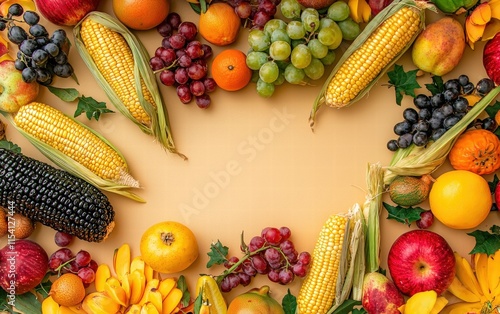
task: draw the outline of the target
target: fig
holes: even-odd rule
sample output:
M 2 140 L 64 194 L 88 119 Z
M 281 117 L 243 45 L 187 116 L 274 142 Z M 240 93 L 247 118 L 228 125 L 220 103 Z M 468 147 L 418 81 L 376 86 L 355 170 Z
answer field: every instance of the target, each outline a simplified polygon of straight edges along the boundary
M 372 272 L 365 275 L 363 283 L 362 304 L 364 309 L 370 314 L 399 314 L 400 312 L 398 308 L 405 303 L 403 296 L 392 281 L 383 274 L 376 272 Z
M 40 245 L 33 241 L 25 239 L 19 239 L 8 243 L 0 251 L 0 285 L 9 295 L 26 293 L 41 283 L 48 269 L 48 256 L 46 252 Z
M 266 285 L 259 288 L 255 288 L 248 291 L 235 297 L 231 302 L 228 307 L 227 314 L 284 314 L 284 310 L 278 302 L 270 296 L 270 287 Z
M 430 24 L 419 34 L 412 47 L 412 58 L 414 65 L 423 71 L 438 76 L 443 76 L 453 70 L 459 63 L 462 58 L 465 48 L 465 36 L 462 24 L 454 18 L 450 16 L 446 16 Z

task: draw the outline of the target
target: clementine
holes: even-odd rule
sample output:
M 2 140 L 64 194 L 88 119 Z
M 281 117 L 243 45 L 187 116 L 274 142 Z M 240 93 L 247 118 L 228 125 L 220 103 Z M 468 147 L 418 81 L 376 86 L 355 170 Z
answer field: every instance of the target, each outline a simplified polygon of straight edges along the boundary
M 132 29 L 137 30 L 148 30 L 153 28 L 160 24 L 167 16 L 170 10 L 170 5 L 169 0 L 113 0 L 112 5 L 114 14 L 123 24 Z
M 252 77 L 252 70 L 246 65 L 246 56 L 242 51 L 235 49 L 225 49 L 215 57 L 212 63 L 211 73 L 213 78 L 219 87 L 227 91 L 236 91 L 245 87 L 250 81 Z
M 241 20 L 235 12 L 232 6 L 224 2 L 211 3 L 205 12 L 200 14 L 198 26 L 199 32 L 203 38 L 214 45 L 223 46 L 233 43 L 237 38 L 241 25 Z

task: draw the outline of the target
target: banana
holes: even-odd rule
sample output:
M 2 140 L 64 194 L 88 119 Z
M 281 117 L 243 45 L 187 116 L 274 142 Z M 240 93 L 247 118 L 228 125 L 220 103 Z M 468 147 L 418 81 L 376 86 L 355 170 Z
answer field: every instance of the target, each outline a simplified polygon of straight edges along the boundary
M 461 283 L 457 277 L 455 277 L 452 282 L 448 289 L 449 292 L 454 295 L 458 298 L 466 302 L 478 302 L 481 300 L 480 297 L 475 294 L 469 290 Z
M 120 312 L 120 304 L 116 302 L 112 299 L 102 292 L 92 292 L 86 296 L 82 303 L 82 307 L 87 313 L 98 314 L 114 314 Z
M 182 298 L 183 293 L 182 292 L 179 288 L 175 287 L 162 302 L 162 314 L 170 314 L 176 309 Z
M 350 9 L 350 15 L 353 20 L 357 23 L 364 23 L 368 22 L 371 18 L 371 8 L 368 3 L 364 0 L 349 0 L 348 5 Z
M 487 299 L 491 299 L 491 297 L 488 285 L 488 275 L 487 260 L 488 258 L 486 254 L 482 253 L 476 253 L 478 254 L 474 254 L 473 259 L 474 257 L 475 273 L 476 277 L 479 283 L 479 285 L 483 294 Z
M 161 314 L 157 309 L 152 303 L 147 303 L 142 306 L 140 314 Z
M 69 308 L 70 307 L 64 306 L 60 306 L 58 310 L 57 314 L 74 314 L 76 313 Z
M 121 245 L 118 249 L 115 250 L 113 258 L 113 264 L 115 273 L 120 281 L 121 281 L 123 277 L 132 272 L 130 271 L 131 265 L 131 255 L 130 246 L 126 243 Z
M 104 287 L 106 283 L 106 280 L 111 277 L 111 271 L 108 265 L 106 264 L 100 264 L 97 269 L 95 276 L 94 283 L 96 291 L 100 292 L 104 291 Z
M 152 280 L 155 279 L 159 279 L 158 273 L 153 270 L 149 264 L 145 263 L 144 271 L 146 278 L 146 280 L 147 282 Z
M 469 290 L 473 293 L 478 296 L 482 295 L 481 289 L 478 282 L 468 261 L 455 252 L 456 266 L 456 275 L 462 284 Z
M 440 314 L 455 314 L 474 313 L 481 313 L 482 304 L 480 302 L 472 303 L 462 302 L 458 302 L 460 303 L 456 303 L 446 306 Z
M 176 280 L 173 278 L 166 278 L 162 280 L 161 280 L 158 287 L 158 291 L 160 292 L 162 296 L 162 300 L 163 300 L 167 297 L 170 292 L 176 285 Z
M 439 314 L 448 303 L 448 300 L 444 297 L 438 297 L 434 306 L 430 313 L 431 314 Z
M 42 314 L 58 314 L 59 308 L 60 307 L 58 303 L 57 302 L 53 300 L 53 299 L 49 294 L 49 296 L 45 298 L 42 302 L 41 306 L 42 310 Z
M 110 277 L 106 282 L 105 286 L 104 291 L 109 297 L 122 306 L 127 306 L 129 301 L 127 297 L 126 292 L 121 285 L 121 284 L 118 279 L 114 277 Z
M 147 296 L 148 302 L 146 303 L 149 303 L 155 306 L 155 307 L 159 313 L 162 313 L 163 307 L 162 301 L 163 302 L 161 293 L 156 289 L 152 289 L 148 292 L 148 298 Z
M 437 299 L 437 294 L 433 289 L 428 291 L 424 291 L 416 293 L 407 300 L 404 307 L 404 314 L 429 314 L 433 309 Z
M 80 304 L 76 305 L 67 307 L 72 310 L 74 313 L 79 314 L 88 314 L 83 310 L 82 305 L 83 304 Z
M 130 273 L 131 273 L 136 270 L 140 271 L 141 273 L 145 274 L 145 263 L 140 256 L 138 256 L 133 258 L 130 264 Z
M 125 292 L 126 298 L 126 299 L 130 301 L 131 293 L 130 279 L 130 275 L 122 277 L 121 286 Z
M 489 255 L 487 264 L 488 270 L 488 285 L 489 289 L 494 296 L 499 296 L 500 294 L 500 250 L 497 250 L 494 255 Z
M 146 284 L 143 295 L 141 299 L 138 303 L 141 306 L 145 304 L 150 300 L 148 300 L 149 294 L 153 289 L 155 290 L 157 289 L 159 284 L 159 280 L 157 279 L 153 279 L 146 283 Z
M 143 273 L 138 270 L 134 270 L 129 276 L 130 288 L 130 295 L 129 304 L 137 304 L 141 299 L 144 293 L 145 289 L 146 282 L 145 281 L 145 277 L 144 273 Z
M 130 305 L 125 311 L 124 314 L 140 314 L 141 310 L 141 306 L 140 306 L 136 304 L 132 304 L 134 305 Z

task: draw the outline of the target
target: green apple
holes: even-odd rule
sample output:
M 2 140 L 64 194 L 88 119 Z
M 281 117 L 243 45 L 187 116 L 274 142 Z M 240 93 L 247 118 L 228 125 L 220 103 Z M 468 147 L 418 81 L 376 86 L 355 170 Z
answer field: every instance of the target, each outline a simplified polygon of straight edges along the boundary
M 21 106 L 23 106 L 33 101 L 37 98 L 39 91 L 39 84 L 35 82 L 27 83 L 23 81 L 21 72 L 15 68 L 14 61 L 8 60 L 0 62 L 0 111 L 12 113 L 17 112 Z

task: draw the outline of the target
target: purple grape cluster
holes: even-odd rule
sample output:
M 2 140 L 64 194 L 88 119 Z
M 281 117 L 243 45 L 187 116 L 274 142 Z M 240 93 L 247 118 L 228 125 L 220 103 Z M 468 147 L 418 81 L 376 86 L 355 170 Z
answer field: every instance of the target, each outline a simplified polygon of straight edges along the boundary
M 234 256 L 227 258 L 224 264 L 226 270 L 217 278 L 220 282 L 220 288 L 222 292 L 228 292 L 240 285 L 246 286 L 250 283 L 252 278 L 259 274 L 266 275 L 270 281 L 284 285 L 291 283 L 295 277 L 303 277 L 306 275 L 311 259 L 310 253 L 304 251 L 299 253 L 290 239 L 291 233 L 290 229 L 286 227 L 277 228 L 273 227 L 265 227 L 259 236 L 254 236 L 250 241 L 248 245 L 242 245 L 241 252 L 245 255 L 241 258 Z
M 176 87 L 177 96 L 182 103 L 187 104 L 195 99 L 197 106 L 204 109 L 210 106 L 211 100 L 208 94 L 216 89 L 217 85 L 213 79 L 208 76 L 208 68 L 207 61 L 213 54 L 212 49 L 208 44 L 203 44 L 196 39 L 198 32 L 197 26 L 193 23 L 188 21 L 181 21 L 180 15 L 172 11 L 163 22 L 157 26 L 158 33 L 163 37 L 161 46 L 155 50 L 155 54 L 150 60 L 150 67 L 155 73 L 159 73 L 159 80 L 163 85 Z
M 227 0 L 226 2 L 233 7 L 236 13 L 242 20 L 244 27 L 253 29 L 255 28 L 259 29 L 263 29 L 265 24 L 270 20 L 273 19 L 277 11 L 277 7 L 281 1 L 279 0 Z

